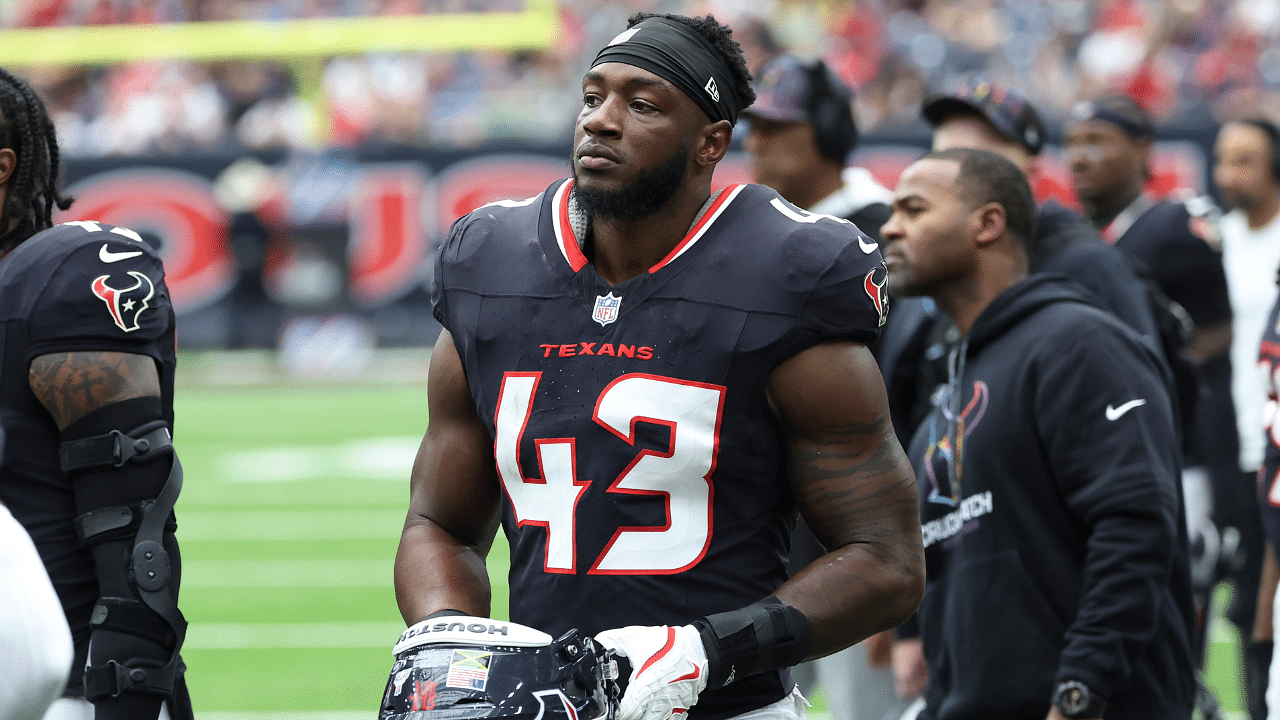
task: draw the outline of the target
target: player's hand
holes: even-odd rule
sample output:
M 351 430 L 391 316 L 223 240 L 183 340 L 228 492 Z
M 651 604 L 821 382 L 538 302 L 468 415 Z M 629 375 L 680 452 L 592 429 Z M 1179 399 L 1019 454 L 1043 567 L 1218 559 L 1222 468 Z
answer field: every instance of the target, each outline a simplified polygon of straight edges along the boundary
M 699 631 L 691 625 L 679 626 L 629 626 L 599 633 L 595 639 L 603 645 L 626 657 L 632 669 L 616 720 L 668 720 L 682 717 L 696 702 L 700 693 L 706 688 L 708 658 Z

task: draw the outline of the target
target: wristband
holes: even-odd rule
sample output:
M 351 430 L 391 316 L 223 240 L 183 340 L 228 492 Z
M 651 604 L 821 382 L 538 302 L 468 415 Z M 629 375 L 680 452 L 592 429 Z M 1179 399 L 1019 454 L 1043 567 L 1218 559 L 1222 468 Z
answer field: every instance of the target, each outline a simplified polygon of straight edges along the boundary
M 438 611 L 434 612 L 423 618 L 424 621 L 441 617 L 464 616 L 469 616 L 469 614 L 455 609 L 443 609 Z
M 801 662 L 808 653 L 811 642 L 811 628 L 809 620 L 796 608 L 782 604 L 777 598 L 771 597 L 760 603 L 738 610 L 706 616 L 692 623 L 699 631 L 708 655 L 708 688 L 719 688 L 752 674 L 792 666 Z

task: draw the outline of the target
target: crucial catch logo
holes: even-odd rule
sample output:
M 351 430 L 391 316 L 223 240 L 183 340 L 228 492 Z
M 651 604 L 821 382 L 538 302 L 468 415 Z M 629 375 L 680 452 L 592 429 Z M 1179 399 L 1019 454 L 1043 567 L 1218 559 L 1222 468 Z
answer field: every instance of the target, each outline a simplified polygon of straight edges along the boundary
M 993 511 L 993 502 L 991 490 L 986 492 L 970 496 L 961 501 L 959 508 L 937 519 L 922 524 L 923 546 L 927 548 L 937 542 L 943 541 L 959 534 L 964 528 L 967 523 Z

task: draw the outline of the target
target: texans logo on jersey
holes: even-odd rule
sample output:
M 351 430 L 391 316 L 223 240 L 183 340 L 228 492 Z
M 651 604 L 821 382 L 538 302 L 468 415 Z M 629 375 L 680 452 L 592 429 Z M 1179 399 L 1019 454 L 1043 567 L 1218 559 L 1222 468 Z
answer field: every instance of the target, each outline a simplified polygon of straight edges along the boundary
M 92 283 L 91 288 L 95 296 L 103 300 L 115 324 L 125 332 L 137 331 L 140 327 L 138 320 L 142 312 L 149 307 L 149 302 L 154 294 L 154 285 L 146 274 L 129 270 L 128 275 L 134 278 L 134 284 L 125 288 L 116 288 L 106 284 L 111 275 L 98 276 Z
M 878 325 L 882 326 L 886 323 L 888 306 L 887 283 L 888 273 L 886 265 L 882 262 L 880 268 L 874 268 L 865 275 L 864 282 L 864 288 L 878 312 Z M 883 268 L 880 282 L 875 282 L 875 274 Z

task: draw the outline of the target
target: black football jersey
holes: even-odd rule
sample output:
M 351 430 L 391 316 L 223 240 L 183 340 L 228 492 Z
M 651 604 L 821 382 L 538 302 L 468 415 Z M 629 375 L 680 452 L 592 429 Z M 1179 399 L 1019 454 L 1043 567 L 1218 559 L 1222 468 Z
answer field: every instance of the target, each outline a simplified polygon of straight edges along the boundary
M 583 254 L 568 217 L 571 181 L 560 181 L 535 198 L 485 206 L 456 221 L 437 258 L 434 312 L 454 338 L 479 414 L 491 431 L 504 494 L 503 527 L 511 548 L 510 619 L 556 635 L 576 626 L 589 634 L 626 625 L 684 624 L 708 614 L 740 608 L 771 595 L 786 578 L 787 538 L 796 514 L 786 479 L 783 434 L 765 396 L 766 378 L 780 362 L 815 344 L 836 339 L 873 342 L 886 315 L 886 274 L 877 245 L 845 220 L 803 212 L 761 185 L 739 185 L 724 189 L 670 254 L 647 272 L 613 287 L 601 279 Z M 706 693 L 691 717 L 722 718 L 781 698 L 785 681 L 773 672 L 765 684 L 736 683 L 730 692 Z
M 0 259 L 0 420 L 5 441 L 0 460 L 0 498 L 32 536 L 61 600 L 79 650 L 88 639 L 88 620 L 99 590 L 90 553 L 78 543 L 73 523 L 75 512 L 71 488 L 61 470 L 58 452 L 61 441 L 55 422 L 30 389 L 28 375 L 30 361 L 44 354 L 73 351 L 113 351 L 146 355 L 156 361 L 162 388 L 162 407 L 171 426 L 175 351 L 174 318 L 161 262 L 154 250 L 131 230 L 93 222 L 81 221 L 59 225 L 33 236 Z
M 1271 310 L 1263 335 L 1260 347 L 1258 371 L 1266 374 L 1265 384 L 1270 398 L 1264 415 L 1265 425 L 1260 431 L 1266 434 L 1264 461 L 1260 473 L 1261 504 L 1264 528 L 1273 548 L 1280 551 L 1280 405 L 1277 400 L 1280 396 L 1280 299 Z
M 1220 251 L 1217 226 L 1218 210 L 1208 198 L 1194 197 L 1179 201 L 1166 199 L 1155 202 L 1123 229 L 1115 226 L 1124 222 L 1119 218 L 1102 231 L 1102 236 L 1140 261 L 1166 295 L 1184 308 L 1197 326 L 1210 326 L 1230 321 L 1231 313 Z

